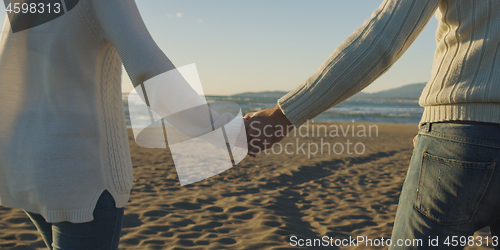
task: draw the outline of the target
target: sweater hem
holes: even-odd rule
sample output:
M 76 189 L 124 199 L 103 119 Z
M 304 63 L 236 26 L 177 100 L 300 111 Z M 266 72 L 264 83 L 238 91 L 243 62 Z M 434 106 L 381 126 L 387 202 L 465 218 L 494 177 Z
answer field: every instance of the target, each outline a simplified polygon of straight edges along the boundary
M 424 110 L 421 121 L 420 120 L 420 125 L 427 123 L 437 122 L 452 121 L 466 121 L 490 123 L 500 123 L 500 103 L 461 103 L 459 104 L 455 104 L 432 106 L 424 106 Z
M 73 223 L 82 223 L 89 222 L 94 220 L 93 214 L 98 200 L 104 191 L 104 190 L 97 192 L 97 193 L 92 202 L 91 206 L 86 208 L 70 209 L 47 209 L 47 207 L 34 206 L 33 204 L 20 204 L 13 199 L 9 200 L 7 199 L 2 201 L 0 205 L 13 208 L 19 208 L 29 212 L 39 214 L 49 223 L 56 223 L 65 221 Z M 120 208 L 125 207 L 129 199 L 130 195 L 128 194 L 115 194 L 112 190 L 108 190 L 113 198 L 115 202 L 115 207 Z

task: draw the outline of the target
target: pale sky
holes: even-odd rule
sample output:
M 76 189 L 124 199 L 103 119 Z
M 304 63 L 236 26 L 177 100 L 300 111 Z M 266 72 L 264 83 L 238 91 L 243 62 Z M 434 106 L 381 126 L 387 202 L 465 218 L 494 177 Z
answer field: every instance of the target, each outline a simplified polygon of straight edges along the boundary
M 301 84 L 311 75 L 345 38 L 370 17 L 372 12 L 381 4 L 382 0 L 135 0 L 146 25 L 158 45 L 177 67 L 193 63 L 197 66 L 205 94 L 210 95 L 227 95 L 251 91 L 289 91 Z M 429 79 L 435 44 L 434 34 L 438 23 L 433 17 L 432 20 L 410 48 L 389 71 L 364 90 L 366 92 L 373 92 L 418 82 L 425 82 Z M 122 78 L 123 92 L 130 92 L 133 87 L 125 73 Z M 1 11 L 0 18 L 4 18 L 5 12 Z

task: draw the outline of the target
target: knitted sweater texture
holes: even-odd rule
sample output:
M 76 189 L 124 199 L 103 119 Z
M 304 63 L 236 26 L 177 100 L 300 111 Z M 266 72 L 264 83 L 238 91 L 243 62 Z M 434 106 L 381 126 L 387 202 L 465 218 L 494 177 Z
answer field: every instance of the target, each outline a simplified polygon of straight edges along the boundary
M 51 21 L 23 31 L 13 32 L 9 21 L 6 17 L 0 42 L 0 205 L 19 208 L 43 215 L 48 222 L 70 221 L 75 223 L 92 221 L 95 204 L 103 191 L 108 190 L 115 200 L 117 207 L 123 207 L 127 203 L 132 185 L 132 166 L 122 102 L 121 85 L 121 69 L 122 61 L 133 83 L 137 85 L 154 76 L 175 68 L 153 41 L 144 24 L 133 0 L 80 0 L 76 6 L 63 15 Z
M 438 20 L 438 28 L 436 34 L 436 48 L 431 76 L 419 100 L 419 104 L 424 107 L 424 112 L 420 123 L 448 121 L 470 121 L 494 123 L 500 123 L 500 1 L 494 0 L 385 0 L 369 19 L 340 45 L 311 77 L 303 84 L 280 99 L 278 103 L 286 116 L 295 125 L 299 125 L 323 112 L 359 92 L 390 68 L 412 43 L 435 13 Z

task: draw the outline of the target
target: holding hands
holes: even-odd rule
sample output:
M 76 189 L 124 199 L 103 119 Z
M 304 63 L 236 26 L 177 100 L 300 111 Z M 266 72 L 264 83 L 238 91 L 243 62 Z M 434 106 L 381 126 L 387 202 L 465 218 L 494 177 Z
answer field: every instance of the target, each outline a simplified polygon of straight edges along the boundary
M 264 150 L 281 141 L 294 127 L 286 117 L 278 105 L 276 106 L 256 112 L 246 114 L 244 118 L 248 143 L 248 155 L 254 157 Z

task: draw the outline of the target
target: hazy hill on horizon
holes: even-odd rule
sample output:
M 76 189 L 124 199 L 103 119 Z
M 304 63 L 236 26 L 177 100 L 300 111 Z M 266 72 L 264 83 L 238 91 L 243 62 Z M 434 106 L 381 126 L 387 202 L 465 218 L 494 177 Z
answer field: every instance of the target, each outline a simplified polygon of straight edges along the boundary
M 422 91 L 425 86 L 425 83 L 414 83 L 395 88 L 374 93 L 367 93 L 361 92 L 352 97 L 367 98 L 390 98 L 413 99 L 418 99 L 420 96 Z M 278 99 L 289 92 L 283 91 L 264 91 L 262 92 L 248 92 L 232 95 L 230 97 L 247 98 L 269 98 Z
M 246 92 L 238 94 L 232 95 L 231 96 L 231 97 L 250 98 L 279 98 L 283 96 L 289 92 L 281 91 L 264 91 L 262 92 Z
M 391 89 L 377 92 L 373 93 L 365 93 L 361 92 L 355 95 L 354 97 L 361 97 L 382 98 L 390 98 L 413 99 L 418 99 L 420 96 L 426 84 L 427 83 L 414 83 Z

